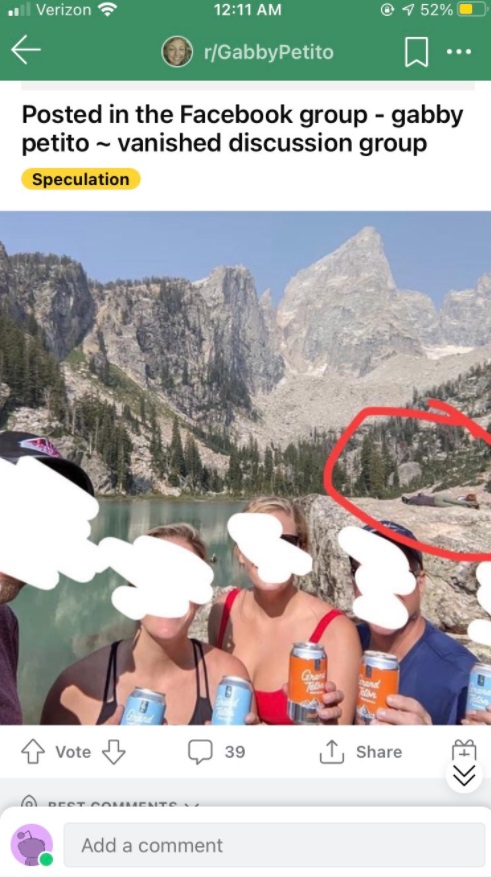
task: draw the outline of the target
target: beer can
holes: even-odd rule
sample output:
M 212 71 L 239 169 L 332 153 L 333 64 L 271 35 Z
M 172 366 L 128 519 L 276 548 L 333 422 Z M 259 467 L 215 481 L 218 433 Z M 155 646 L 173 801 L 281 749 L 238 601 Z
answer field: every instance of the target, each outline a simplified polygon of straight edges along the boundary
M 476 663 L 472 668 L 469 680 L 468 694 L 466 706 L 466 712 L 477 711 L 485 711 L 488 706 L 491 706 L 491 666 L 479 663 Z
M 399 687 L 399 663 L 397 657 L 391 654 L 374 651 L 365 651 L 362 658 L 359 674 L 359 688 L 356 712 L 357 724 L 369 724 L 374 721 L 376 712 L 380 708 L 387 708 L 387 696 L 397 694 Z
M 133 725 L 140 726 L 161 725 L 164 717 L 166 707 L 165 696 L 164 694 L 150 690 L 137 687 L 133 690 L 126 703 L 122 720 L 120 725 Z
M 322 696 L 324 692 L 327 679 L 327 655 L 322 645 L 305 641 L 304 643 L 294 643 L 290 655 L 287 713 L 293 724 L 316 724 L 321 723 L 316 709 L 322 705 Z
M 253 689 L 251 683 L 241 677 L 223 676 L 217 689 L 217 693 L 212 716 L 212 725 L 244 725 L 246 716 L 251 711 Z

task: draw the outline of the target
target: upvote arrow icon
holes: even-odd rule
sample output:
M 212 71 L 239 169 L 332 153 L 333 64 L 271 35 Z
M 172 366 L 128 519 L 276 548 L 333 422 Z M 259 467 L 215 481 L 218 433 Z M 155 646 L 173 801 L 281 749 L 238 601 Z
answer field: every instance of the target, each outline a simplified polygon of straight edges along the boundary
M 39 759 L 41 754 L 45 754 L 45 751 L 34 738 L 29 741 L 29 743 L 20 751 L 27 756 L 28 764 L 39 764 Z

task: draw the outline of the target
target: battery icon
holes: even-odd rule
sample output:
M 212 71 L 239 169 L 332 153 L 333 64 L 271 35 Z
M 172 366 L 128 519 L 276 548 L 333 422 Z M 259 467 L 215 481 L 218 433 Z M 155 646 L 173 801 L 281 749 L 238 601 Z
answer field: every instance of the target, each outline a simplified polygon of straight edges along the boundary
M 489 8 L 485 0 L 476 0 L 476 2 L 462 2 L 457 4 L 457 12 L 459 16 L 472 17 L 482 17 L 486 15 L 489 10 Z

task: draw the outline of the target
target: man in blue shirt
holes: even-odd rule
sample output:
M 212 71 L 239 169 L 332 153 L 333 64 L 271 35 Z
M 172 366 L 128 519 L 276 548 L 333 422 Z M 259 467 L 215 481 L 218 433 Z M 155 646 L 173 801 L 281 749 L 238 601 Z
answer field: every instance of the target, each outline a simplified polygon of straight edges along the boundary
M 375 724 L 394 725 L 457 725 L 464 719 L 469 675 L 476 658 L 469 650 L 435 627 L 422 616 L 421 603 L 426 584 L 422 553 L 397 542 L 397 534 L 415 539 L 414 533 L 397 524 L 383 520 L 382 524 L 394 531 L 395 537 L 393 541 L 405 555 L 416 581 L 415 589 L 410 595 L 398 597 L 406 607 L 409 617 L 404 627 L 398 630 L 388 630 L 372 624 L 361 623 L 358 628 L 361 643 L 364 650 L 368 649 L 393 654 L 398 658 L 400 666 L 399 694 L 387 697 L 387 706 L 377 711 Z M 355 592 L 359 595 L 354 576 L 359 565 L 357 561 L 350 557 L 351 570 Z M 364 527 L 382 538 L 387 538 L 370 527 Z

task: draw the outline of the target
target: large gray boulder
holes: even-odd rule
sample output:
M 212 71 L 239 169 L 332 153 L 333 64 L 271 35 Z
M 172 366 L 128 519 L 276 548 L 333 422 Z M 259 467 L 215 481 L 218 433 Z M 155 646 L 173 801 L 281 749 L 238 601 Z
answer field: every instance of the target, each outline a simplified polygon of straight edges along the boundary
M 307 517 L 313 562 L 313 573 L 301 582 L 303 587 L 318 594 L 341 609 L 350 610 L 352 601 L 352 585 L 347 557 L 338 544 L 337 536 L 341 528 L 348 525 L 362 525 L 359 521 L 343 509 L 330 496 L 310 495 L 298 501 Z M 453 550 L 471 552 L 486 551 L 491 547 L 491 511 L 485 507 L 478 511 L 454 507 L 447 509 L 405 506 L 398 500 L 379 501 L 374 499 L 355 500 L 360 507 L 375 518 L 395 521 L 409 528 L 423 541 Z M 475 574 L 477 563 L 448 561 L 426 553 L 424 560 L 428 583 L 424 604 L 425 615 L 440 628 L 464 636 L 471 619 L 487 616 L 476 600 L 477 582 Z

